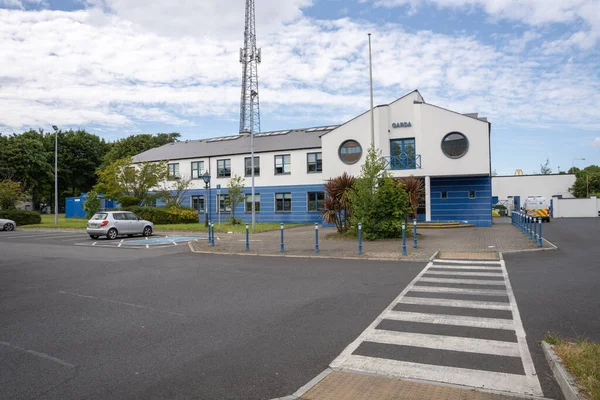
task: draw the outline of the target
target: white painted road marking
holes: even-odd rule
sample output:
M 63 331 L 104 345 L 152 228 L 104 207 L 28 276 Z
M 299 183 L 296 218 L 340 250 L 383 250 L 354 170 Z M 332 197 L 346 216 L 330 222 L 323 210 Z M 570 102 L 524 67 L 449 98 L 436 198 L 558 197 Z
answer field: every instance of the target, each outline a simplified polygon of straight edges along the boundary
M 75 293 L 63 291 L 59 291 L 59 293 L 87 299 L 98 300 L 113 303 L 124 305 L 137 308 L 140 308 L 152 311 L 163 313 L 180 316 L 185 317 L 185 315 L 183 314 L 165 310 L 158 309 L 138 304 L 131 303 L 115 300 L 97 297 L 95 296 L 83 295 Z
M 527 395 L 538 396 L 543 395 L 527 345 L 525 333 L 505 266 L 504 261 L 460 260 L 436 260 L 429 263 L 400 294 L 330 365 L 332 369 L 362 372 L 402 378 L 427 380 Z M 468 353 L 481 355 L 471 359 L 465 368 L 464 359 L 458 363 L 459 367 L 450 367 L 455 361 L 450 352 L 446 356 L 445 365 L 416 363 L 410 354 L 423 354 L 427 349 Z M 464 309 L 466 315 L 453 315 L 393 310 L 397 304 L 406 304 Z M 385 359 L 385 346 L 376 352 L 377 356 L 368 356 L 370 347 L 363 347 L 360 355 L 353 353 L 365 342 L 404 347 L 395 348 L 396 355 Z M 488 357 L 506 357 L 513 360 L 506 372 L 490 372 L 485 367 Z M 468 316 L 471 309 L 512 311 L 512 319 L 493 318 Z M 420 282 L 444 283 L 448 284 L 497 285 L 499 289 L 488 289 L 421 286 Z M 419 297 L 419 293 L 434 293 L 438 296 L 451 297 L 456 294 L 481 296 L 481 300 L 460 300 L 448 298 L 437 298 Z M 383 320 L 394 320 L 400 329 L 396 330 L 376 329 Z M 516 343 L 490 339 L 499 337 L 501 331 L 515 334 Z M 472 337 L 463 337 L 465 328 L 484 329 Z M 486 301 L 485 296 L 501 296 L 507 298 L 508 302 Z M 444 271 L 429 271 L 432 267 L 458 270 L 449 274 Z M 516 370 L 514 359 L 519 358 L 523 367 Z M 439 275 L 453 275 L 458 278 L 440 278 Z M 500 280 L 485 279 L 492 276 L 504 278 Z M 489 360 L 493 362 L 503 363 L 502 359 Z M 496 315 L 491 311 L 480 315 Z M 460 336 L 452 336 L 447 332 L 455 332 Z M 419 329 L 427 329 L 421 334 Z M 403 349 L 413 349 L 406 353 Z M 397 361 L 406 357 L 406 361 Z M 410 328 L 405 332 L 403 327 Z
M 0 342 L 0 344 L 10 348 L 28 353 L 36 356 L 42 358 L 52 361 L 64 366 L 71 368 L 76 368 L 76 365 L 44 353 L 41 353 L 33 350 L 25 349 L 19 346 L 13 345 L 9 343 L 5 342 Z

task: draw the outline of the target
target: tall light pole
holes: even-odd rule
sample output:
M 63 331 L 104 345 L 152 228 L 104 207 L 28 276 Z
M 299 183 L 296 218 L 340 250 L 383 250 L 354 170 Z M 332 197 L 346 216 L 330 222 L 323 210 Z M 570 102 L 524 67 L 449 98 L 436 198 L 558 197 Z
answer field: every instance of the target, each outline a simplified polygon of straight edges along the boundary
M 573 159 L 572 162 L 572 166 L 575 167 L 575 161 L 580 161 L 578 160 L 585 161 L 585 158 L 575 158 L 577 159 Z
M 57 143 L 58 127 L 55 125 L 52 126 L 55 132 L 55 147 L 54 168 L 55 176 L 54 195 L 55 199 L 54 203 L 55 225 L 58 226 L 58 175 L 57 171 L 58 165 L 58 153 L 57 151 L 58 147 Z
M 374 131 L 374 121 L 373 88 L 372 67 L 371 44 L 371 33 L 368 34 L 369 40 L 369 58 L 370 80 L 370 103 L 371 125 L 371 144 L 374 148 L 374 140 L 375 136 Z
M 210 202 L 209 204 L 210 195 L 209 191 L 210 187 L 211 176 L 208 170 L 207 169 L 202 177 L 205 184 L 206 196 L 204 204 L 205 214 L 205 227 L 208 227 L 209 221 L 209 212 Z

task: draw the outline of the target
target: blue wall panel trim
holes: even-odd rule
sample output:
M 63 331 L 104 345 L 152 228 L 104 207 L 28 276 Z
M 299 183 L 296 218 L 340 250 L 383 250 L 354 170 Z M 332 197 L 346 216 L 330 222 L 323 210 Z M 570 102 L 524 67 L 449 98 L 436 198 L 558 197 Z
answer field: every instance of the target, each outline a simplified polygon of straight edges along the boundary
M 320 212 L 308 211 L 308 205 L 307 192 L 325 192 L 323 183 L 314 185 L 258 186 L 255 189 L 255 194 L 260 194 L 260 212 L 256 212 L 256 222 L 312 223 L 316 222 L 321 223 L 322 219 Z M 291 211 L 283 212 L 275 212 L 275 193 L 291 193 L 292 198 Z M 211 186 L 210 191 L 210 220 L 217 221 L 219 216 L 217 213 L 217 189 Z M 191 196 L 206 196 L 206 189 L 194 189 L 189 191 L 183 199 L 182 205 L 187 206 L 191 206 Z M 251 212 L 244 212 L 244 201 L 236 207 L 235 214 L 236 218 L 241 218 L 243 222 L 251 222 L 252 216 Z M 231 212 L 220 213 L 221 221 L 225 221 L 231 217 Z M 250 195 L 251 191 L 251 187 L 244 187 L 244 193 Z M 228 188 L 221 188 L 221 195 L 228 194 Z M 204 220 L 204 215 L 199 219 Z
M 453 177 L 431 178 L 431 217 L 432 221 L 462 221 L 479 226 L 491 226 L 492 222 L 492 217 L 491 210 L 492 204 L 491 177 L 472 176 L 474 177 Z M 441 199 L 441 192 L 447 192 L 448 199 Z M 469 191 L 475 191 L 475 198 L 469 198 Z

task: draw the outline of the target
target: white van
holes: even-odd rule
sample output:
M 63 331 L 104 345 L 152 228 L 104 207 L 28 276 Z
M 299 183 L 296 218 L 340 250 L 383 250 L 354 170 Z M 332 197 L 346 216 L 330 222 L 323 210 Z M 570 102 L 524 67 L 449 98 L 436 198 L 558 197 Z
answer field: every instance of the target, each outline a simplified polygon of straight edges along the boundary
M 526 215 L 536 218 L 542 218 L 542 222 L 550 222 L 550 208 L 549 201 L 545 197 L 541 196 L 529 196 L 525 201 L 523 206 L 523 210 L 528 214 Z

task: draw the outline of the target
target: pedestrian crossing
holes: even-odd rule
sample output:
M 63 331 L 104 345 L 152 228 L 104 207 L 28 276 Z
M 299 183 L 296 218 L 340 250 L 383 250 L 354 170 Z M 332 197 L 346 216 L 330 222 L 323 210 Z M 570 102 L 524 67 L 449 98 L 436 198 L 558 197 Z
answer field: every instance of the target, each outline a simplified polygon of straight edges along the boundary
M 509 279 L 504 261 L 476 260 L 452 260 L 438 259 L 429 263 L 417 276 L 356 340 L 349 345 L 331 364 L 331 369 L 383 375 L 398 378 L 426 380 L 490 390 L 535 396 L 543 395 L 527 345 L 525 333 Z

